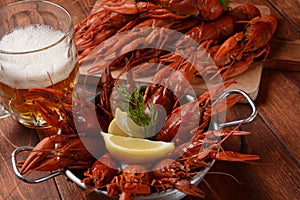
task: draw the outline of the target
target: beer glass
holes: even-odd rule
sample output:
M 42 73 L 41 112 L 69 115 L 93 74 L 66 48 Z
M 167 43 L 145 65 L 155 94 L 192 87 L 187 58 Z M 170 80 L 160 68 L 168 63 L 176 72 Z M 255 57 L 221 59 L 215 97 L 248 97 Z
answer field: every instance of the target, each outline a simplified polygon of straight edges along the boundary
M 0 100 L 5 109 L 5 114 L 9 113 L 22 124 L 28 127 L 35 128 L 40 128 L 49 127 L 39 111 L 38 106 L 45 105 L 52 109 L 57 108 L 54 102 L 52 105 L 48 98 L 44 99 L 40 96 L 30 94 L 30 89 L 34 88 L 53 89 L 72 94 L 73 88 L 77 81 L 78 75 L 77 52 L 74 39 L 74 30 L 72 18 L 66 9 L 54 3 L 46 1 L 34 1 L 21 1 L 13 3 L 0 7 Z

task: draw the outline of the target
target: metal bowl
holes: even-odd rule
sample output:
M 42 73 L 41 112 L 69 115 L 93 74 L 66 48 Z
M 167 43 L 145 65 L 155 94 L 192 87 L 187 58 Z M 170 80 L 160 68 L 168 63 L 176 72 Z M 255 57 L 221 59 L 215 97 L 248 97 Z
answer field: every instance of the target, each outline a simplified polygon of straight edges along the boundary
M 23 146 L 15 149 L 12 153 L 12 162 L 13 170 L 16 176 L 23 181 L 29 183 L 37 183 L 42 182 L 59 175 L 64 174 L 69 179 L 81 188 L 86 190 L 89 189 L 89 186 L 85 185 L 78 176 L 75 175 L 74 171 L 70 170 L 66 170 L 62 169 L 44 176 L 36 178 L 31 178 L 25 177 L 21 175 L 17 167 L 17 163 L 16 158 L 19 153 L 23 151 L 30 151 L 35 147 Z M 226 127 L 237 125 L 244 123 L 249 123 L 255 118 L 257 114 L 257 110 L 255 105 L 253 101 L 249 95 L 245 92 L 241 90 L 236 89 L 234 90 L 228 90 L 223 93 L 218 99 L 225 98 L 230 95 L 236 93 L 243 95 L 248 102 L 252 109 L 252 113 L 248 118 L 224 123 L 219 123 L 217 119 L 212 120 L 210 130 L 220 130 Z M 169 189 L 164 192 L 157 193 L 153 193 L 149 195 L 133 195 L 131 199 L 138 200 L 158 200 L 181 199 L 187 195 L 175 189 Z M 208 163 L 210 167 L 203 168 L 197 175 L 195 175 L 191 181 L 192 184 L 197 185 L 199 184 L 213 165 L 216 160 L 210 160 Z M 104 190 L 99 190 L 95 189 L 94 191 L 100 195 L 104 195 L 107 196 L 107 192 Z M 120 197 L 116 196 L 111 199 L 117 199 Z M 220 138 L 216 138 L 217 140 Z

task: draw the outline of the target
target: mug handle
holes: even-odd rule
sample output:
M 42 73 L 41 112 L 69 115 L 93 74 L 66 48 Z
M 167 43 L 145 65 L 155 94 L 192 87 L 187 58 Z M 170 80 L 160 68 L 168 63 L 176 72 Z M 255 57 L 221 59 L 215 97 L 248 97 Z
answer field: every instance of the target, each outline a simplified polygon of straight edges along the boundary
M 10 113 L 6 110 L 1 101 L 0 102 L 0 119 L 3 118 L 4 118 L 10 115 Z

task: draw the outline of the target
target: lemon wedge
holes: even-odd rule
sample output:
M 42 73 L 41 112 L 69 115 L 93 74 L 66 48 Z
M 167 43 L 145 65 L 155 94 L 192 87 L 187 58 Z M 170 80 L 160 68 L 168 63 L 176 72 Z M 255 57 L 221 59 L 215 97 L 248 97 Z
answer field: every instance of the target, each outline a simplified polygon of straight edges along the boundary
M 168 142 L 155 141 L 151 141 L 146 139 L 119 136 L 101 132 L 105 142 L 106 147 L 108 151 L 114 157 L 120 161 L 122 161 L 128 164 L 150 164 L 156 161 L 165 156 L 175 148 L 174 143 Z
M 115 120 L 117 125 L 123 132 L 132 137 L 143 138 L 145 137 L 144 130 L 145 132 L 145 128 L 136 124 L 128 115 L 127 112 L 124 112 L 122 111 L 118 108 L 116 108 L 115 115 Z
M 116 121 L 115 117 L 110 123 L 108 129 L 108 133 L 115 135 L 128 137 L 129 135 L 120 128 L 116 122 Z

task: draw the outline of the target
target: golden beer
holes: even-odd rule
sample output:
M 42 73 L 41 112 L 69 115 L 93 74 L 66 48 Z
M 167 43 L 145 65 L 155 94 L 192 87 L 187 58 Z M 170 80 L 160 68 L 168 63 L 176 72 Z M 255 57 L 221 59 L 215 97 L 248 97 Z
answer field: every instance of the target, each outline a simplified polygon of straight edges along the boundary
M 78 77 L 77 52 L 73 35 L 74 31 L 72 19 L 70 15 L 65 9 L 54 3 L 43 1 L 21 1 L 0 8 L 0 95 L 0 99 L 6 110 L 10 112 L 12 116 L 25 126 L 35 128 L 43 128 L 49 126 L 39 112 L 35 102 L 43 103 L 43 98 L 28 93 L 29 89 L 34 88 L 50 88 L 62 91 L 71 94 Z M 53 109 L 58 105 L 53 104 Z M 24 12 L 25 6 L 28 10 Z M 7 26 L 8 22 L 13 24 Z M 18 23 L 13 22 L 19 19 Z M 23 15 L 28 14 L 27 18 Z
M 9 111 L 19 122 L 28 127 L 41 128 L 45 128 L 49 126 L 46 122 L 42 117 L 35 104 L 36 101 L 42 102 L 44 101 L 43 97 L 32 97 L 32 95 L 28 95 L 28 89 L 19 89 L 13 88 L 7 85 L 0 82 L 0 96 L 2 96 L 2 102 Z M 77 81 L 78 71 L 78 67 L 79 66 L 75 65 L 70 75 L 65 79 L 48 87 L 55 89 L 63 91 L 71 94 L 74 87 Z M 49 109 L 55 109 L 57 105 L 53 104 L 52 107 L 50 105 Z

